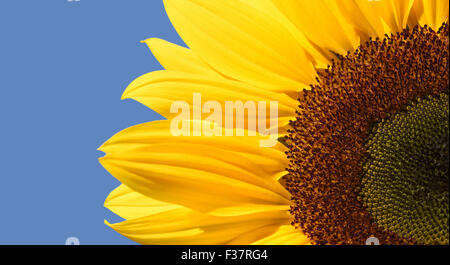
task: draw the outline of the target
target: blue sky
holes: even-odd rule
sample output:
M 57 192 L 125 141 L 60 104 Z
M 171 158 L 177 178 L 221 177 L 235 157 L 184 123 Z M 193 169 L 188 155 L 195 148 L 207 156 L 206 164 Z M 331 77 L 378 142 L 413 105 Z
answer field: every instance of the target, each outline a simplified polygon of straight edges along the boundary
M 132 100 L 120 100 L 122 92 L 133 79 L 145 73 L 162 69 L 146 46 L 138 41 L 151 37 L 159 37 L 178 44 L 182 44 L 165 13 L 162 0 L 81 0 L 75 3 L 64 0 L 0 0 L 0 22 L 1 28 L 0 57 L 1 89 L 0 120 L 1 124 L 0 175 L 0 244 L 64 244 L 67 237 L 78 237 L 82 244 L 131 244 L 132 242 L 104 225 L 103 220 L 116 221 L 121 220 L 103 207 L 104 198 L 120 183 L 101 167 L 97 160 L 103 154 L 96 149 L 113 134 L 129 126 L 161 118 L 157 113 Z

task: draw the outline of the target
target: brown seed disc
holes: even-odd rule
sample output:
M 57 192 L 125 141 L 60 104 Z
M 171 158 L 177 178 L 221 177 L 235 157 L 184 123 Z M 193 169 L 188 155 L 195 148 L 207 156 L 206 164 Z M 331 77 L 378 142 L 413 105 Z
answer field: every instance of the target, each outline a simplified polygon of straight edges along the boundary
M 362 177 L 362 162 L 366 154 L 365 143 L 373 126 L 382 119 L 401 111 L 412 101 L 441 93 L 448 93 L 449 82 L 448 75 L 449 71 L 448 24 L 444 24 L 437 33 L 427 26 L 404 30 L 383 39 L 371 39 L 362 45 L 354 52 L 341 57 L 317 76 L 318 83 L 302 94 L 297 112 L 296 120 L 291 122 L 291 127 L 285 141 L 289 149 L 287 155 L 290 162 L 288 168 L 289 174 L 285 179 L 285 184 L 292 196 L 291 214 L 294 218 L 293 225 L 303 230 L 315 244 L 365 244 L 367 238 L 374 236 L 378 238 L 381 244 L 416 244 L 413 239 L 400 236 L 388 231 L 377 225 L 359 197 Z

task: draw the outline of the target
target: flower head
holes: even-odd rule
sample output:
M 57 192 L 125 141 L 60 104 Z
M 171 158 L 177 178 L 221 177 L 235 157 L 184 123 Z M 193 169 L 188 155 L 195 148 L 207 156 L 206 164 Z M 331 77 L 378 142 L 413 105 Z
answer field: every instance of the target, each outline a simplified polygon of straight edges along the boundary
M 144 244 L 364 244 L 367 238 L 376 237 L 384 244 L 448 244 L 448 113 L 449 60 L 448 39 L 448 2 L 439 0 L 328 1 L 268 0 L 164 0 L 166 10 L 174 26 L 189 48 L 185 48 L 157 39 L 144 40 L 165 70 L 145 74 L 131 83 L 122 98 L 132 98 L 157 111 L 168 119 L 134 126 L 115 135 L 99 149 L 107 154 L 99 160 L 107 170 L 123 183 L 107 197 L 105 206 L 127 220 L 110 226 L 123 235 Z M 275 127 L 278 141 L 268 148 L 260 145 L 266 139 Z M 271 115 L 271 104 L 276 102 L 276 115 Z M 233 102 L 235 111 L 220 111 L 230 106 Z M 174 132 L 181 125 L 189 130 Z

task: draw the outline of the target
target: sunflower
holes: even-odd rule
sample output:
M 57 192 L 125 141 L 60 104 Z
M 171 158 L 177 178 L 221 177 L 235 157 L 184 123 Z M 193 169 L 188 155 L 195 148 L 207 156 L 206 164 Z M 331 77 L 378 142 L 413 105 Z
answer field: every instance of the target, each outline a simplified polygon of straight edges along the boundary
M 141 244 L 365 244 L 367 238 L 375 237 L 383 244 L 449 244 L 449 192 L 448 185 L 449 139 L 448 75 L 449 71 L 448 0 L 410 0 L 382 1 L 352 0 L 344 1 L 320 0 L 164 0 L 165 9 L 175 28 L 189 49 L 154 38 L 144 40 L 165 70 L 148 73 L 134 80 L 124 92 L 123 98 L 132 98 L 165 116 L 167 120 L 151 122 L 131 127 L 115 135 L 99 148 L 107 154 L 100 159 L 101 165 L 123 183 L 106 198 L 105 207 L 124 218 L 123 222 L 108 225 L 121 234 Z M 274 147 L 260 147 L 259 142 L 265 136 L 172 136 L 169 121 L 177 115 L 171 111 L 171 103 L 181 100 L 192 104 L 194 93 L 201 93 L 203 100 L 235 101 L 239 100 L 276 101 L 279 105 L 278 115 L 279 141 Z M 196 117 L 185 121 L 190 124 L 205 123 Z

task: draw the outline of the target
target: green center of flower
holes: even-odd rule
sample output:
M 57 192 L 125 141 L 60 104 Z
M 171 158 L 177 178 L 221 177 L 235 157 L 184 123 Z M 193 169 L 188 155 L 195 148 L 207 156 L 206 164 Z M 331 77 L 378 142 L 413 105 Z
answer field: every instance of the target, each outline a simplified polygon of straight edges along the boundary
M 370 137 L 366 145 L 368 156 L 363 166 L 362 190 L 361 194 L 364 204 L 375 220 L 377 224 L 390 231 L 402 236 L 412 238 L 421 244 L 449 244 L 449 238 L 449 182 L 448 175 L 449 153 L 449 97 L 445 93 L 437 96 L 418 101 L 407 107 L 405 111 L 391 117 L 384 119 L 372 128 Z

